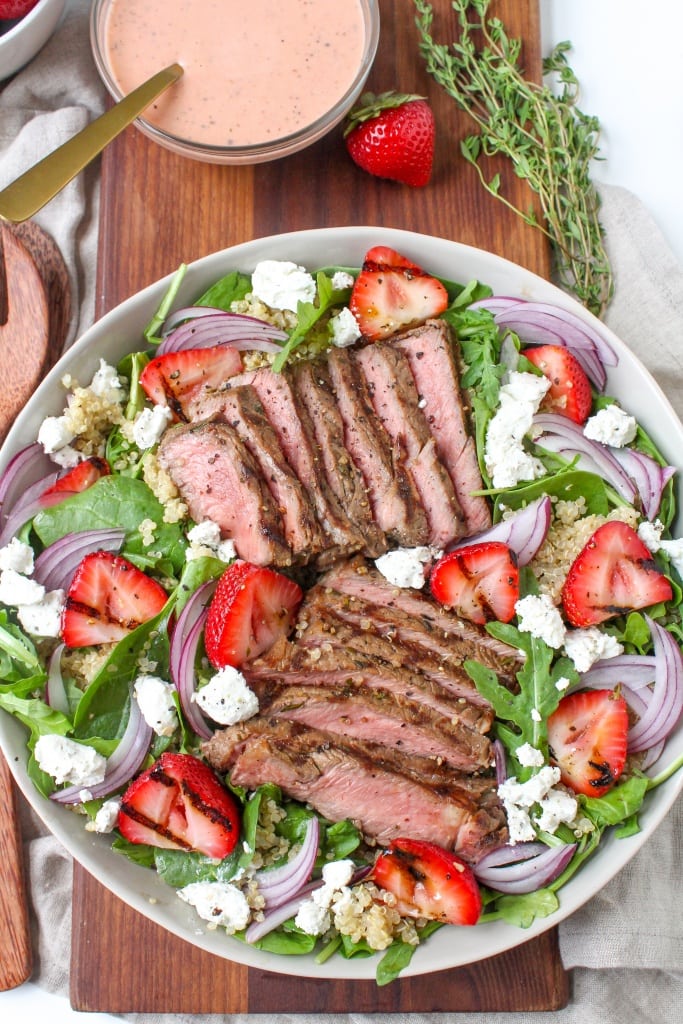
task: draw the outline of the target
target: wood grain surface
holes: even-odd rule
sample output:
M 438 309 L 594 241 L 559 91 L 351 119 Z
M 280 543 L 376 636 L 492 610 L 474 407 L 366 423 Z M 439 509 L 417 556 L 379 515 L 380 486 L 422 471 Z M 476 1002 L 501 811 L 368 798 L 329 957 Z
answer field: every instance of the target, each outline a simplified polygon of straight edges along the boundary
M 27 893 L 23 865 L 23 851 L 18 825 L 18 811 L 14 781 L 4 756 L 0 753 L 0 839 L 0 992 L 16 988 L 28 979 L 32 972 L 33 961 L 29 922 Z
M 281 161 L 249 167 L 225 167 L 186 160 L 156 146 L 132 127 L 103 154 L 96 312 L 99 316 L 144 286 L 175 270 L 178 265 L 231 245 L 272 234 L 315 227 L 347 225 L 385 225 L 453 239 L 498 253 L 547 277 L 550 257 L 544 238 L 486 194 L 459 153 L 459 142 L 473 127 L 425 72 L 418 48 L 413 5 L 407 0 L 381 0 L 381 42 L 368 86 L 377 92 L 392 88 L 428 95 L 435 111 L 438 136 L 433 179 L 426 189 L 412 189 L 370 177 L 350 163 L 338 130 L 311 148 Z M 120 1012 L 267 1013 L 282 1012 L 410 1012 L 553 1010 L 567 1004 L 569 979 L 561 966 L 554 929 L 502 956 L 436 975 L 402 979 L 381 990 L 372 982 L 343 982 L 269 974 L 214 957 L 174 937 L 119 901 L 76 864 L 74 871 L 71 1002 L 77 1010 Z M 510 34 L 524 39 L 524 66 L 535 79 L 540 75 L 540 32 L 537 0 L 499 0 L 492 9 L 503 18 Z M 455 30 L 449 1 L 434 2 L 436 37 L 448 43 Z M 527 207 L 531 199 L 524 184 L 505 166 L 497 168 L 515 200 Z

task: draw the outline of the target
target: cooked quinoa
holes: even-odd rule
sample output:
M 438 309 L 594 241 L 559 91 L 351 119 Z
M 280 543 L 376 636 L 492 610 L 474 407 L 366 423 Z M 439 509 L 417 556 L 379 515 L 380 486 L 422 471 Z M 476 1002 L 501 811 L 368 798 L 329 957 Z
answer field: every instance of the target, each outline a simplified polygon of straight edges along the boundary
M 606 515 L 586 515 L 585 499 L 581 497 L 575 501 L 555 500 L 553 504 L 553 518 L 545 541 L 530 565 L 538 581 L 540 592 L 547 595 L 558 605 L 561 600 L 561 591 L 570 567 L 593 533 L 604 523 L 614 520 L 622 521 L 636 529 L 638 522 L 638 513 L 630 506 L 620 506 L 612 510 Z
M 153 452 L 148 452 L 143 462 L 143 480 L 147 484 L 164 508 L 164 522 L 171 524 L 185 519 L 188 515 L 187 505 L 180 499 L 178 491 L 171 477 L 163 468 Z

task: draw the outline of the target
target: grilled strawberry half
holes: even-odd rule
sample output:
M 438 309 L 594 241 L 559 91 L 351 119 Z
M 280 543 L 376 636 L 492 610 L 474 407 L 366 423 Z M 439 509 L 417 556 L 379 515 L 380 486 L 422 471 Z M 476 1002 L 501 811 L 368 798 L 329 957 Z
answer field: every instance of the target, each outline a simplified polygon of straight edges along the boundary
M 562 415 L 579 424 L 584 424 L 590 414 L 592 403 L 592 394 L 589 379 L 575 356 L 564 347 L 552 345 L 544 345 L 525 349 L 522 354 L 550 380 L 551 385 L 542 402 L 542 409 Z
M 620 521 L 611 521 L 599 526 L 570 567 L 562 592 L 562 602 L 565 614 L 570 623 L 579 627 L 594 625 L 625 613 L 672 599 L 672 588 L 670 582 L 656 567 L 649 550 L 630 526 Z
M 457 615 L 475 623 L 482 624 L 492 620 L 510 622 L 515 613 L 515 605 L 519 597 L 519 574 L 516 555 L 508 546 L 501 542 L 492 541 L 477 543 L 452 551 L 442 556 L 433 567 L 429 581 L 431 593 L 438 602 L 454 610 Z
M 96 551 L 85 556 L 77 568 L 67 594 L 61 622 L 62 639 L 67 647 L 73 648 L 119 641 L 139 625 L 158 614 L 166 603 L 167 595 L 163 587 L 123 557 L 104 551 Z
M 187 420 L 186 406 L 199 392 L 204 385 L 217 387 L 242 370 L 242 361 L 239 352 L 228 345 L 218 345 L 213 347 L 189 349 L 166 353 L 155 357 L 146 365 L 140 375 L 140 384 L 150 400 L 156 404 L 167 405 L 171 410 L 176 420 Z
M 551 759 L 560 769 L 562 782 L 577 793 L 598 797 L 607 792 L 621 776 L 625 765 L 629 724 L 627 704 L 622 696 L 609 689 L 576 692 L 563 697 L 558 707 L 548 720 L 548 740 Z
M 123 796 L 117 822 L 118 828 L 124 838 L 133 843 L 202 853 L 209 857 L 223 859 L 233 851 L 240 836 L 240 818 L 238 806 L 233 796 L 221 783 L 209 766 L 194 756 L 186 754 L 164 753 L 156 762 L 133 781 Z
M 105 459 L 98 457 L 91 457 L 84 460 L 61 475 L 54 484 L 43 492 L 43 497 L 59 494 L 67 495 L 84 491 L 90 487 L 103 476 L 110 475 L 111 471 L 109 465 Z
M 481 894 L 472 870 L 456 855 L 433 843 L 407 838 L 396 838 L 378 857 L 369 876 L 379 887 L 391 893 L 396 899 L 396 909 L 404 916 L 420 917 L 455 925 L 475 925 L 480 916 L 482 907 Z
M 364 338 L 370 341 L 381 340 L 442 313 L 448 307 L 448 294 L 443 284 L 391 248 L 383 246 L 375 246 L 366 253 L 361 271 L 354 284 L 349 304 Z
M 359 104 L 349 115 L 344 133 L 346 148 L 353 161 L 364 170 L 378 177 L 392 180 L 414 187 L 427 186 L 431 176 L 435 143 L 435 120 L 430 106 L 422 97 L 410 94 L 400 94 L 390 91 L 377 96 L 367 92 L 363 95 Z
M 302 590 L 296 582 L 270 568 L 258 566 L 248 562 L 236 561 L 227 568 L 220 578 L 208 609 L 204 639 L 207 656 L 215 668 L 230 666 L 238 667 L 269 649 L 279 637 L 286 636 L 290 631 L 303 596 Z

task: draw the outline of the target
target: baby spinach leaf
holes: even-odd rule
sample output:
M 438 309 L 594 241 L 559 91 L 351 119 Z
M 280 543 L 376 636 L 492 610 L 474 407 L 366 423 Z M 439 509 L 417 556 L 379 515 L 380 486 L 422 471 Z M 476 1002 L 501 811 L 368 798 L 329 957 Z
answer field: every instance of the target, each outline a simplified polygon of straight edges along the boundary
M 494 909 L 488 910 L 481 918 L 481 922 L 499 919 L 521 928 L 529 928 L 536 918 L 544 918 L 556 912 L 559 907 L 559 899 L 551 889 L 545 888 L 531 893 L 520 895 L 500 895 L 490 906 Z
M 250 276 L 233 270 L 216 282 L 196 300 L 193 304 L 197 306 L 206 306 L 229 311 L 233 302 L 241 300 L 251 291 L 251 280 Z
M 200 853 L 169 849 L 154 848 L 154 865 L 161 878 L 174 888 L 178 889 L 195 882 L 213 881 L 228 882 L 235 877 L 238 868 L 239 852 L 237 846 L 233 853 L 219 861 L 208 857 Z
M 602 829 L 606 826 L 616 825 L 626 821 L 640 809 L 644 797 L 649 787 L 649 780 L 641 776 L 634 776 L 618 784 L 603 796 L 598 798 L 581 795 L 579 799 L 582 810 L 598 828 Z

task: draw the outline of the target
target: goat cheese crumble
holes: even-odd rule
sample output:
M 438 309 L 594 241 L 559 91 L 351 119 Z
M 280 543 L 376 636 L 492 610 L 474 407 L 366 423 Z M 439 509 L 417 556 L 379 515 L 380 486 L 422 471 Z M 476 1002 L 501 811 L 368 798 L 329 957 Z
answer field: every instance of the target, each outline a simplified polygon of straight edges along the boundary
M 225 928 L 228 934 L 232 934 L 245 928 L 249 922 L 251 911 L 245 895 L 233 884 L 217 881 L 205 881 L 192 883 L 177 891 L 179 897 L 195 908 L 197 914 L 214 928 L 220 926 Z
M 186 560 L 207 556 L 216 557 L 227 563 L 232 561 L 236 556 L 235 543 L 230 539 L 222 539 L 219 525 L 208 518 L 194 526 L 187 532 L 187 538 L 190 543 L 186 553 Z
M 133 439 L 140 450 L 147 450 L 157 444 L 166 428 L 173 418 L 171 410 L 168 406 L 158 404 L 151 408 L 145 407 L 137 417 L 133 426 Z
M 615 404 L 610 404 L 596 413 L 586 421 L 583 432 L 585 437 L 603 444 L 614 447 L 624 447 L 636 437 L 637 425 L 635 418 L 627 413 Z
M 534 414 L 538 411 L 541 401 L 552 384 L 548 378 L 515 371 L 510 374 L 509 381 L 500 388 L 498 409 L 488 425 L 485 446 L 485 463 L 494 488 L 502 488 L 514 486 L 522 480 L 533 480 L 545 474 L 545 469 L 540 461 L 524 449 L 523 440 L 531 428 Z
M 329 323 L 332 343 L 337 347 L 344 348 L 354 344 L 361 336 L 361 330 L 355 317 L 348 307 L 344 307 L 338 314 L 330 318 Z
M 504 805 L 507 816 L 511 844 L 528 841 L 536 837 L 532 822 L 531 811 L 537 805 L 540 809 L 540 814 L 533 819 L 538 827 L 543 831 L 554 833 L 561 823 L 571 823 L 575 818 L 578 811 L 578 801 L 564 790 L 554 788 L 560 780 L 560 768 L 546 765 L 524 782 L 519 782 L 515 776 L 510 777 L 498 786 L 498 794 Z
M 0 570 L 10 569 L 23 575 L 29 575 L 33 572 L 34 564 L 34 558 L 33 549 L 27 544 L 21 541 L 17 537 L 13 537 L 7 545 L 0 549 Z
M 209 680 L 207 684 L 192 694 L 192 699 L 209 718 L 220 725 L 232 725 L 250 718 L 259 711 L 258 697 L 248 686 L 242 673 L 232 666 L 225 666 Z
M 296 312 L 299 302 L 313 302 L 316 295 L 316 283 L 311 274 L 302 267 L 290 261 L 264 260 L 257 264 L 252 274 L 252 293 L 259 299 L 272 308 Z
M 57 785 L 64 783 L 86 787 L 96 785 L 103 782 L 107 760 L 93 748 L 57 734 L 44 734 L 35 742 L 34 755 L 41 770 L 52 777 Z
M 521 632 L 526 632 L 542 640 L 551 648 L 558 649 L 563 645 L 567 633 L 560 613 L 548 595 L 529 595 L 515 602 L 515 610 L 519 619 L 519 628 Z
M 134 694 L 141 712 L 145 721 L 154 731 L 158 736 L 171 736 L 179 724 L 175 704 L 173 699 L 174 687 L 169 683 L 158 677 L 150 675 L 142 675 L 137 678 L 134 685 Z
M 433 549 L 426 546 L 419 546 L 414 548 L 398 548 L 382 555 L 375 560 L 375 565 L 387 581 L 400 588 L 422 589 L 425 583 L 425 567 L 436 557 Z
M 589 627 L 581 629 L 567 630 L 564 642 L 564 651 L 573 663 L 578 672 L 587 672 L 596 661 L 611 658 L 622 654 L 624 649 L 616 638 L 596 627 Z

